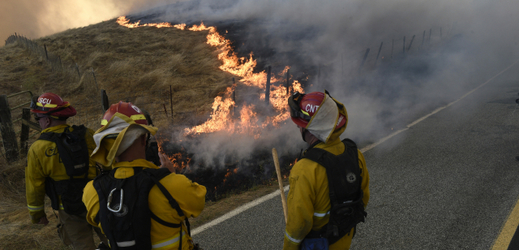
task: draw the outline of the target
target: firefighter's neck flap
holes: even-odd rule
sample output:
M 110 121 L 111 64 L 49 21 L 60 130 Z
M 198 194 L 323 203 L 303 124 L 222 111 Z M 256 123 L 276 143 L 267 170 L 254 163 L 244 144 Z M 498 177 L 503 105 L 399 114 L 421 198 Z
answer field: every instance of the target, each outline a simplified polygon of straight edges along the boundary
M 134 141 L 142 135 L 149 133 L 155 135 L 158 129 L 155 127 L 136 123 L 133 119 L 120 113 L 115 113 L 106 125 L 97 130 L 94 135 L 94 140 L 96 144 L 96 147 L 92 153 L 91 158 L 104 166 L 111 166 L 116 156 L 118 156 L 134 143 Z
M 327 143 L 333 138 L 340 136 L 345 129 L 346 128 L 346 124 L 338 128 L 338 126 L 342 121 L 340 120 L 345 119 L 347 123 L 347 114 L 343 104 L 337 101 L 326 93 L 324 99 L 318 109 L 312 117 L 307 126 L 306 129 L 315 136 L 322 142 Z

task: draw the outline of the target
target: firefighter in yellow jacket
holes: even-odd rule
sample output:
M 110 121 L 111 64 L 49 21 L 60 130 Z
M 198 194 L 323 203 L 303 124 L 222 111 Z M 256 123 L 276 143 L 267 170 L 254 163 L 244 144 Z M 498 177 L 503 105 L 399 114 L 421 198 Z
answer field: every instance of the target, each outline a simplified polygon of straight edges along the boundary
M 193 249 L 194 245 L 189 234 L 189 225 L 186 218 L 199 216 L 205 205 L 206 188 L 191 181 L 183 175 L 176 174 L 170 161 L 161 154 L 162 169 L 145 159 L 145 155 L 149 134 L 154 135 L 157 131 L 157 127 L 149 126 L 141 110 L 131 103 L 120 102 L 112 105 L 106 112 L 101 123 L 102 127 L 94 134 L 94 139 L 97 146 L 92 155 L 92 159 L 105 166 L 112 165 L 113 169 L 110 173 L 100 176 L 93 181 L 88 183 L 84 190 L 83 201 L 88 209 L 87 218 L 89 223 L 101 228 L 109 240 L 111 249 L 118 249 L 123 246 L 127 249 Z
M 339 137 L 346 128 L 348 117 L 344 105 L 333 98 L 326 91 L 305 94 L 295 93 L 289 100 L 290 111 L 292 120 L 298 127 L 303 138 L 309 146 L 304 155 L 292 168 L 289 178 L 290 188 L 287 201 L 288 205 L 288 220 L 286 225 L 283 249 L 332 249 L 349 249 L 355 230 L 356 223 L 364 220 L 365 214 L 364 209 L 369 199 L 369 176 L 363 155 L 350 140 L 342 142 Z M 333 159 L 339 155 L 353 159 L 349 161 L 353 171 L 347 172 L 345 184 L 351 185 L 352 193 L 344 196 L 341 190 L 330 189 L 329 184 L 330 177 L 337 184 L 338 173 L 334 175 L 333 171 L 343 171 L 342 168 L 332 169 L 336 166 L 325 166 L 326 160 L 321 164 L 317 162 L 325 157 L 316 157 L 310 159 L 310 152 L 319 156 L 332 154 L 328 158 Z M 351 209 L 358 215 L 351 218 L 346 216 L 341 220 L 339 215 L 334 215 L 340 210 L 332 208 L 332 203 L 341 208 Z M 331 198 L 332 194 L 333 190 L 333 197 L 342 197 L 352 196 L 347 201 L 337 202 L 337 198 Z M 347 148 L 356 153 L 345 154 Z M 330 220 L 332 213 L 335 218 L 334 223 Z M 311 241 L 316 239 L 321 241 Z M 348 228 L 346 224 L 350 224 Z
M 85 219 L 86 211 L 81 199 L 83 188 L 87 181 L 93 179 L 97 174 L 95 163 L 89 159 L 89 155 L 95 147 L 93 139 L 93 131 L 82 126 L 72 127 L 66 124 L 67 118 L 76 115 L 76 110 L 67 102 L 57 95 L 52 93 L 44 93 L 31 103 L 31 110 L 42 129 L 40 138 L 31 145 L 27 158 L 27 167 L 25 172 L 27 204 L 32 223 L 47 225 L 48 221 L 44 208 L 44 199 L 46 193 L 51 200 L 53 209 L 58 210 L 59 219 L 58 232 L 63 243 L 67 245 L 72 244 L 75 249 L 95 249 L 92 228 Z M 84 139 L 76 146 L 81 146 L 81 153 L 70 155 L 60 147 L 60 135 L 67 135 L 66 131 L 71 133 L 80 131 Z M 80 164 L 72 162 L 79 172 L 75 173 L 66 166 L 71 157 L 81 159 Z M 103 235 L 97 230 L 102 240 L 106 241 Z

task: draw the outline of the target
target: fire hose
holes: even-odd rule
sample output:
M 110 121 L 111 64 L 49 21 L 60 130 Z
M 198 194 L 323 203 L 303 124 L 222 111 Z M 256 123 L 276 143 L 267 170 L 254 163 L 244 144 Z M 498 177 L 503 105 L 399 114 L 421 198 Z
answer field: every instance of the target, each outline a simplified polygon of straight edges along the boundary
M 285 195 L 283 186 L 281 173 L 280 169 L 278 156 L 277 151 L 274 147 L 272 150 L 273 157 L 277 175 L 280 191 L 283 208 L 285 223 L 287 223 L 288 216 L 287 203 Z

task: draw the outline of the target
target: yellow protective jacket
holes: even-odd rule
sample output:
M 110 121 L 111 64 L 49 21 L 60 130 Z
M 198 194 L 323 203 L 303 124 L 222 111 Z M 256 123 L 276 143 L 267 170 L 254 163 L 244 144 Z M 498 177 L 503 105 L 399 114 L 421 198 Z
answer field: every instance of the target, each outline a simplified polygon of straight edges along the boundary
M 178 174 L 172 173 L 160 180 L 160 182 L 178 203 L 187 218 L 196 217 L 201 213 L 205 205 L 206 188 L 203 186 L 189 180 L 186 176 Z M 182 223 L 186 217 L 180 217 L 175 209 L 171 207 L 167 199 L 155 184 L 149 192 L 148 202 L 150 210 L 156 215 L 167 222 L 178 224 L 182 224 L 182 249 L 193 249 L 193 245 L 191 237 L 187 235 L 187 231 L 186 226 Z M 151 240 L 153 249 L 158 249 L 162 250 L 169 249 L 178 249 L 179 245 L 179 241 L 180 228 L 171 228 L 163 225 L 150 218 L 151 220 Z M 96 190 L 93 185 L 93 180 L 85 186 L 83 197 L 83 201 L 87 209 L 87 221 L 94 226 L 101 228 L 101 222 L 95 219 L 99 211 L 99 198 Z M 119 162 L 114 164 L 113 167 L 116 171 L 114 176 L 118 179 L 123 179 L 128 178 L 134 175 L 134 167 L 153 168 L 158 168 L 156 165 L 144 159 L 139 159 L 131 162 Z
M 294 165 L 289 176 L 289 180 L 290 188 L 287 201 L 288 205 L 288 219 L 285 231 L 284 244 L 283 249 L 287 250 L 292 249 L 299 249 L 301 243 L 305 237 L 311 230 L 318 231 L 329 222 L 329 214 L 331 207 L 329 195 L 329 185 L 325 167 L 307 158 L 303 158 Z M 328 128 L 334 131 L 328 131 L 322 130 L 326 126 L 321 126 L 323 121 L 318 119 L 329 119 L 329 117 L 315 115 L 309 123 L 308 130 L 311 134 L 313 128 L 317 129 L 315 134 L 327 135 L 320 138 L 326 138 L 326 142 L 321 142 L 313 147 L 323 149 L 335 155 L 342 154 L 345 150 L 345 145 L 340 141 L 340 136 L 346 128 L 347 122 L 347 112 L 343 104 L 334 99 L 335 104 L 326 106 L 322 104 L 317 113 L 321 112 L 321 109 L 333 107 L 337 105 L 339 113 L 345 117 L 346 121 L 345 125 L 335 130 L 335 126 Z M 370 195 L 369 188 L 369 175 L 363 154 L 358 150 L 358 156 L 359 166 L 361 170 L 363 198 L 365 208 L 368 203 Z M 349 249 L 353 235 L 353 228 L 351 232 L 346 235 L 329 247 L 330 250 L 343 249 Z M 329 109 L 322 112 L 331 112 Z M 335 124 L 339 122 L 336 120 Z
M 71 178 L 66 173 L 66 169 L 59 156 L 56 144 L 53 142 L 45 140 L 36 140 L 31 146 L 28 152 L 27 159 L 27 165 L 25 173 L 26 183 L 26 195 L 27 203 L 32 223 L 38 223 L 41 218 L 45 216 L 44 206 L 45 190 L 45 178 L 49 177 L 56 181 L 66 180 Z M 95 147 L 95 143 L 93 139 L 94 130 L 87 129 L 85 137 L 90 154 Z M 63 133 L 66 127 L 70 127 L 69 130 L 74 130 L 70 126 L 65 124 L 51 127 L 44 130 L 40 133 L 54 132 L 52 133 Z M 90 160 L 90 166 L 88 176 L 91 179 L 95 178 L 97 171 L 94 161 Z M 60 209 L 64 208 L 59 200 Z
M 283 249 L 287 250 L 292 249 L 299 249 L 301 243 L 310 230 L 319 231 L 324 225 L 328 223 L 331 206 L 329 196 L 329 188 L 328 180 L 325 168 L 319 164 L 304 157 L 294 165 L 291 171 L 289 178 L 290 188 L 287 200 L 288 206 L 288 221 L 286 226 Z M 365 207 L 369 200 L 369 174 L 365 164 L 364 156 L 358 150 L 358 157 L 362 180 L 361 187 L 363 191 L 363 200 Z M 337 138 L 327 144 L 319 143 L 314 147 L 323 149 L 336 155 L 343 153 L 345 149 L 344 144 Z M 334 244 L 329 246 L 329 250 L 338 249 L 349 249 L 353 235 L 352 233 L 346 235 Z

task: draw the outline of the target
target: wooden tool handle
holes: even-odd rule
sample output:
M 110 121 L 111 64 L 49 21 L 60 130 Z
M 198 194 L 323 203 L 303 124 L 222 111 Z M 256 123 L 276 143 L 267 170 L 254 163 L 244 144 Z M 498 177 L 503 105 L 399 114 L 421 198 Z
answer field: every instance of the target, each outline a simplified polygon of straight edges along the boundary
M 287 223 L 288 215 L 287 203 L 283 186 L 281 173 L 280 169 L 278 156 L 277 151 L 274 147 L 272 150 L 273 157 L 277 175 L 280 191 L 283 208 L 284 215 L 285 219 L 285 223 Z

